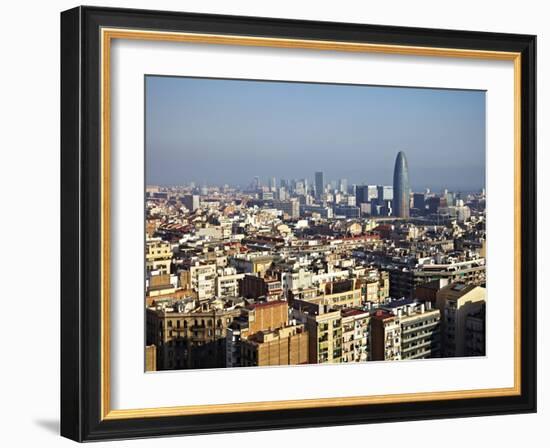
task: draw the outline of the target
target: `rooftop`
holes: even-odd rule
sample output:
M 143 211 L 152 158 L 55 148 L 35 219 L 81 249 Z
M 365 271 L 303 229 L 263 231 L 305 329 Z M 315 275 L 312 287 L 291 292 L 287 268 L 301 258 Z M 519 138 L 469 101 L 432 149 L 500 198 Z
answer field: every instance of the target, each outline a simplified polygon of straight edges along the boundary
M 388 303 L 383 305 L 386 308 L 396 308 L 404 306 L 411 305 L 417 303 L 412 299 L 403 298 L 401 299 L 395 299 Z
M 248 309 L 253 310 L 259 308 L 265 308 L 277 306 L 284 304 L 287 304 L 287 302 L 282 300 L 274 300 L 276 301 L 271 301 L 256 303 L 251 304 L 247 306 Z
M 442 288 L 441 291 L 450 291 L 453 297 L 458 298 L 462 296 L 479 287 L 479 286 L 471 284 L 467 284 L 462 282 L 456 282 L 458 283 L 453 283 L 449 285 Z
M 372 318 L 379 320 L 384 320 L 386 319 L 395 317 L 394 314 L 388 311 L 379 309 L 372 314 L 371 315 Z
M 346 317 L 355 316 L 363 314 L 368 314 L 368 311 L 356 308 L 350 308 L 346 309 L 342 309 L 341 311 L 342 317 Z

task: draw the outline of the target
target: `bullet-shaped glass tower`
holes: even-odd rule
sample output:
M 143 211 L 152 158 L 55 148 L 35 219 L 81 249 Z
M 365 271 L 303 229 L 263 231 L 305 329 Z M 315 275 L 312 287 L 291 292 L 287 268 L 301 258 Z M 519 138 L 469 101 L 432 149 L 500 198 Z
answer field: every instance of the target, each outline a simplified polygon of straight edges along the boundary
M 393 215 L 397 217 L 408 218 L 409 216 L 410 187 L 407 161 L 404 152 L 400 151 L 397 155 L 394 168 L 393 187 Z

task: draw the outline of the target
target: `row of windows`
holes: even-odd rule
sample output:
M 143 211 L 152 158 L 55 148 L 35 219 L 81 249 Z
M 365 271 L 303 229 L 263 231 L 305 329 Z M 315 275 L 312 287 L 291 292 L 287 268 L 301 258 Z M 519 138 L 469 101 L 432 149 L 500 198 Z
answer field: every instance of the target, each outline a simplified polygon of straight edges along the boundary
M 403 325 L 403 330 L 407 330 L 419 327 L 430 325 L 439 321 L 439 319 L 433 318 L 432 319 L 422 320 L 418 322 L 408 325 Z
M 211 319 L 206 320 L 202 319 L 201 320 L 195 319 L 194 322 L 194 326 L 198 326 L 205 327 L 205 326 L 212 327 L 213 325 L 213 320 Z M 187 328 L 188 324 L 187 320 L 176 320 L 176 328 L 181 328 L 183 321 L 183 328 Z M 221 318 L 216 321 L 216 326 L 220 327 L 224 324 Z M 173 328 L 173 321 L 168 319 L 167 324 L 168 328 Z M 231 319 L 226 317 L 226 323 L 229 324 L 231 323 Z

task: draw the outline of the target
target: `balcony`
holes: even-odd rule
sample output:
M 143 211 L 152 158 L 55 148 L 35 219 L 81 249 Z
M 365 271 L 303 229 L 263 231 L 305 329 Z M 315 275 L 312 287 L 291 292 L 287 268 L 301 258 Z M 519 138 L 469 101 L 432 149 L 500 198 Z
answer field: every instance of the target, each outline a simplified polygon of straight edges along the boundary
M 413 355 L 408 355 L 405 351 L 403 354 L 403 358 L 406 359 L 420 359 L 430 357 L 434 354 L 438 352 L 439 352 L 439 347 L 432 347 L 434 348 L 427 349 Z
M 437 336 L 439 335 L 439 331 L 435 331 L 431 332 L 426 331 L 421 334 L 418 334 L 418 335 L 405 338 L 402 339 L 402 344 L 406 344 L 420 339 L 429 337 L 433 336 Z
M 435 345 L 434 341 L 430 339 L 428 339 L 428 340 L 415 343 L 404 344 L 402 345 L 402 349 L 403 351 L 407 351 L 416 350 L 423 347 Z
M 439 325 L 439 321 L 437 321 L 424 325 L 416 326 L 407 328 L 402 330 L 402 335 L 408 334 L 415 331 L 419 331 L 432 328 Z

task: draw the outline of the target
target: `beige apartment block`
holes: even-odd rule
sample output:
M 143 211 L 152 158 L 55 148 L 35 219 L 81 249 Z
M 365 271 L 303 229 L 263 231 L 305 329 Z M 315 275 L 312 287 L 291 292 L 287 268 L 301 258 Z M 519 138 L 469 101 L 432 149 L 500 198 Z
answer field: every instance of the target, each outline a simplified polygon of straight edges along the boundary
M 422 304 L 417 304 L 409 307 L 407 311 L 400 317 L 401 337 L 401 359 L 415 359 L 434 358 L 440 356 L 440 311 L 437 309 L 426 309 L 426 305 Z M 428 301 L 427 307 L 431 307 Z
M 351 309 L 342 310 L 342 362 L 363 362 L 369 360 L 369 312 L 359 309 Z
M 198 263 L 195 265 L 189 267 L 189 274 L 191 289 L 196 293 L 199 300 L 209 299 L 215 296 L 216 286 L 216 276 L 217 269 L 216 264 L 202 264 Z
M 239 282 L 244 278 L 244 274 L 240 274 L 236 272 L 235 268 L 229 267 L 224 268 L 218 268 L 217 273 L 215 293 L 216 297 L 235 297 L 239 296 Z
M 326 305 L 318 305 L 318 314 L 305 314 L 306 328 L 309 334 L 309 363 L 319 364 L 322 363 L 340 363 L 342 359 L 342 319 L 340 310 L 328 311 Z
M 164 241 L 159 238 L 153 238 L 146 240 L 145 250 L 146 270 L 148 272 L 157 271 L 161 274 L 169 274 L 170 270 L 172 255 L 171 247 L 169 243 Z
M 289 326 L 270 331 L 262 331 L 255 334 L 247 339 L 242 341 L 241 346 L 241 366 L 267 366 L 288 365 L 307 364 L 309 359 L 308 336 L 303 325 L 291 325 Z
M 461 356 L 466 356 L 466 323 L 468 315 L 473 315 L 480 312 L 486 302 L 486 291 L 484 287 L 458 282 L 444 287 L 437 292 L 436 297 L 436 305 L 441 314 L 442 346 L 442 356 L 446 357 Z
M 358 279 L 351 279 L 347 280 L 342 280 L 328 283 L 324 285 L 323 292 L 317 294 L 317 296 L 307 299 L 307 301 L 320 305 L 325 305 L 331 309 L 340 309 L 361 307 L 362 303 L 362 292 L 361 285 Z
M 248 334 L 252 335 L 258 332 L 273 330 L 278 328 L 285 327 L 288 323 L 289 318 L 288 313 L 288 303 L 285 301 L 270 301 L 272 302 L 267 302 L 250 305 L 244 310 L 248 319 Z

